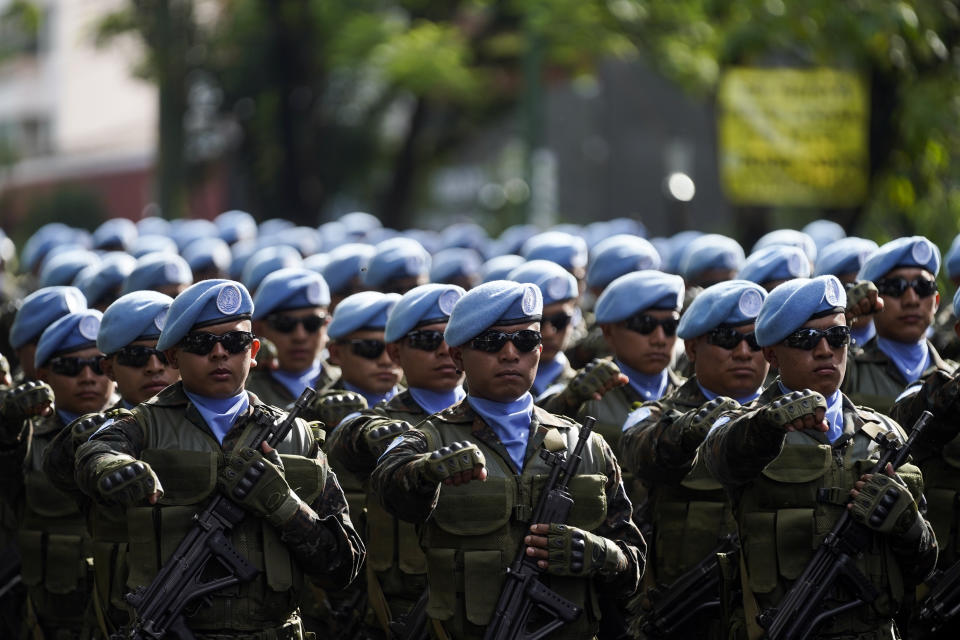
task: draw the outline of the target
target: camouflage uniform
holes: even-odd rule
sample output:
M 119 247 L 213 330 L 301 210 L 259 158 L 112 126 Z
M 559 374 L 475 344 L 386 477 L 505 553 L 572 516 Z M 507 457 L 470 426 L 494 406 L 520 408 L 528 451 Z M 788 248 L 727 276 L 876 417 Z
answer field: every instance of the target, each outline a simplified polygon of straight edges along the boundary
M 875 337 L 864 345 L 862 351 L 851 351 L 847 361 L 847 367 L 841 389 L 855 404 L 871 407 L 881 413 L 888 414 L 896 399 L 913 380 L 905 380 L 893 361 L 877 346 L 877 341 Z M 953 372 L 956 367 L 955 363 L 944 361 L 929 340 L 927 344 L 930 352 L 931 365 L 919 376 L 922 381 L 936 371 Z
M 954 329 L 957 319 L 953 312 L 952 305 L 946 305 L 937 315 L 934 324 L 934 334 L 930 339 L 935 347 L 944 359 L 953 360 L 960 358 L 960 336 L 957 335 Z
M 326 586 L 343 587 L 356 576 L 364 555 L 362 542 L 352 527 L 342 491 L 321 450 L 315 432 L 305 423 L 298 420 L 287 439 L 277 447 L 287 480 L 295 488 L 304 505 L 280 530 L 258 518 L 248 517 L 231 531 L 230 539 L 260 571 L 255 579 L 208 595 L 209 606 L 201 606 L 187 617 L 187 625 L 200 638 L 241 636 L 246 640 L 301 637 L 297 611 L 308 578 Z M 279 419 L 283 413 L 260 402 L 255 395 L 249 394 L 250 406 L 219 444 L 197 409 L 189 401 L 179 382 L 134 409 L 133 414 L 101 430 L 77 450 L 77 479 L 82 491 L 95 498 L 101 467 L 121 453 L 149 462 L 165 491 L 156 505 L 144 504 L 127 508 L 129 587 L 150 584 L 163 562 L 190 528 L 192 517 L 218 489 L 217 472 L 227 454 L 251 436 L 244 424 L 259 410 Z
M 372 476 L 372 486 L 388 510 L 404 520 L 421 524 L 420 543 L 426 552 L 429 587 L 428 617 L 440 623 L 451 638 L 482 638 L 503 585 L 505 572 L 529 530 L 530 516 L 539 496 L 538 485 L 544 481 L 549 468 L 537 453 L 542 448 L 571 450 L 580 430 L 578 424 L 535 407 L 523 470 L 518 469 L 491 427 L 464 400 L 421 423 L 385 453 Z M 610 578 L 579 579 L 545 575 L 546 585 L 586 609 L 577 621 L 551 634 L 555 638 L 590 638 L 597 634 L 601 599 L 628 598 L 637 588 L 644 563 L 645 543 L 631 519 L 632 508 L 621 483 L 619 466 L 607 442 L 594 436 L 585 448 L 583 461 L 569 486 L 576 502 L 569 523 L 615 541 L 627 558 L 628 568 Z M 487 480 L 459 486 L 424 483 L 416 472 L 415 461 L 423 454 L 456 441 L 470 441 L 482 450 L 486 458 Z
M 733 420 L 714 427 L 698 451 L 710 472 L 722 483 L 732 499 L 742 548 L 741 567 L 746 612 L 776 607 L 844 510 L 850 489 L 877 457 L 877 446 L 871 436 L 893 430 L 905 437 L 899 425 L 883 415 L 858 406 L 843 397 L 844 432 L 831 446 L 824 433 L 807 430 L 792 433 L 766 423 L 755 408 L 732 413 Z M 818 629 L 818 637 L 871 638 L 895 638 L 892 617 L 907 593 L 933 569 L 938 551 L 932 528 L 926 522 L 917 544 L 905 546 L 896 539 L 876 536 L 872 547 L 856 560 L 856 565 L 881 593 L 871 605 L 854 608 L 828 621 Z M 918 468 L 906 464 L 898 471 L 917 499 L 922 491 L 922 477 Z M 763 392 L 756 406 L 765 406 L 781 395 L 778 383 Z M 841 603 L 831 598 L 825 603 L 831 608 Z M 747 626 L 754 625 L 748 614 Z

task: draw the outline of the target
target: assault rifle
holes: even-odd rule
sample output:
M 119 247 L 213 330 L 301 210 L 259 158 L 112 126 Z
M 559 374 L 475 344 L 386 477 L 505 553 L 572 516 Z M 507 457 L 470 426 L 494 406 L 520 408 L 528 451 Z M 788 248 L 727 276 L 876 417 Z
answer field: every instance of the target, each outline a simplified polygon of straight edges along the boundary
M 643 615 L 640 624 L 645 635 L 655 637 L 668 637 L 680 630 L 697 615 L 703 611 L 720 606 L 720 571 L 717 554 L 730 552 L 737 548 L 737 539 L 734 533 L 722 537 L 718 545 L 696 565 L 687 570 L 669 585 L 651 590 L 650 598 L 653 602 L 651 610 Z
M 543 570 L 537 564 L 537 560 L 528 556 L 525 552 L 526 546 L 521 543 L 514 561 L 508 569 L 504 586 L 497 603 L 495 612 L 485 633 L 484 640 L 538 640 L 563 626 L 576 620 L 582 612 L 581 608 L 555 592 L 538 579 Z M 566 487 L 575 474 L 582 459 L 582 451 L 596 423 L 596 418 L 587 417 L 580 432 L 578 441 L 569 457 L 541 449 L 538 455 L 553 468 L 535 508 L 529 524 L 546 523 L 566 523 L 574 500 Z M 535 610 L 549 618 L 546 622 L 537 628 L 528 629 L 530 616 Z
M 118 637 L 136 640 L 160 640 L 169 634 L 181 640 L 194 640 L 194 636 L 186 625 L 183 612 L 188 605 L 201 603 L 207 595 L 238 583 L 251 581 L 260 572 L 230 543 L 229 534 L 246 516 L 246 510 L 219 491 L 209 501 L 203 510 L 194 516 L 193 526 L 150 584 L 139 587 L 124 596 L 136 613 L 128 628 L 120 632 Z M 263 441 L 275 449 L 286 437 L 300 412 L 310 403 L 316 393 L 312 388 L 305 388 L 284 421 L 279 422 L 264 412 L 255 411 L 253 419 L 257 427 L 252 437 L 240 446 L 258 449 Z M 220 565 L 219 575 L 210 578 L 208 568 L 215 568 L 214 561 Z
M 404 616 L 390 622 L 390 631 L 394 640 L 427 640 L 429 636 L 427 629 L 427 620 L 426 609 L 429 598 L 429 586 L 424 591 L 410 610 Z
M 805 640 L 827 619 L 874 601 L 879 595 L 878 590 L 855 565 L 856 560 L 873 541 L 874 531 L 851 518 L 846 507 L 832 530 L 827 535 L 805 568 L 778 606 L 762 612 L 757 619 L 769 640 Z M 907 441 L 901 445 L 895 433 L 891 431 L 873 438 L 882 449 L 880 458 L 868 473 L 881 473 L 889 462 L 895 470 L 904 463 L 915 441 L 924 430 L 932 417 L 930 412 L 924 411 L 917 421 Z M 824 608 L 826 601 L 841 581 L 852 595 L 849 601 L 829 609 Z
M 936 631 L 960 612 L 960 560 L 944 571 L 937 572 L 933 588 L 920 604 L 919 618 L 921 623 L 932 631 Z

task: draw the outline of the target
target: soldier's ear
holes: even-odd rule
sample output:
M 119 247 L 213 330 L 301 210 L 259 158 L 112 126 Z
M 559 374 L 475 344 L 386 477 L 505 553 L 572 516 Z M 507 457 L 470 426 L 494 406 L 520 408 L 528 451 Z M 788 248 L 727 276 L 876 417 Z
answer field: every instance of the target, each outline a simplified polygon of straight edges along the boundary
M 699 337 L 693 339 L 684 341 L 684 349 L 687 357 L 690 363 L 692 364 L 696 362 L 696 354 L 700 339 Z
M 461 347 L 457 347 L 449 346 L 449 352 L 450 356 L 453 361 L 455 366 L 458 371 L 463 371 L 463 356 L 462 358 L 463 351 Z
M 395 363 L 400 364 L 399 351 L 399 342 L 387 343 L 386 348 L 387 352 L 391 360 Z
M 171 367 L 179 370 L 178 355 L 178 349 L 175 347 L 163 351 Z
M 112 355 L 104 358 L 101 362 L 101 367 L 105 375 L 112 381 L 116 382 L 116 379 L 114 365 L 114 359 Z
M 775 352 L 774 347 L 763 347 L 762 349 L 764 357 L 771 367 L 779 369 L 778 359 Z
M 340 345 L 335 341 L 331 341 L 327 343 L 327 347 L 329 354 L 329 362 L 337 366 L 342 366 L 342 364 L 339 357 L 340 353 Z

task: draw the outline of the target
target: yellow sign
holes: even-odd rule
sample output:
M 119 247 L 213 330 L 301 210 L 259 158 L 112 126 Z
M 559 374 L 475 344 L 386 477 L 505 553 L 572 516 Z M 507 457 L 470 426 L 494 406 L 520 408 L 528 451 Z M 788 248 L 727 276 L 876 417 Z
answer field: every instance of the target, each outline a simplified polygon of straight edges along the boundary
M 721 79 L 718 95 L 719 117 L 718 127 L 721 182 L 730 201 L 739 205 L 851 207 L 861 204 L 866 197 L 868 184 L 868 153 L 869 91 L 865 79 L 856 73 L 825 68 L 809 69 L 777 68 L 730 68 Z

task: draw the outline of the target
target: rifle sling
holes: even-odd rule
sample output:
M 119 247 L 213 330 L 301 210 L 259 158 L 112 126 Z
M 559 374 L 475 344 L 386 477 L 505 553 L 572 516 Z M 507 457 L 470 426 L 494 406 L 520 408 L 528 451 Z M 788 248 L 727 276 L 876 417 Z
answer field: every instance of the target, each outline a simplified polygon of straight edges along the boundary
M 759 607 L 754 594 L 750 588 L 744 557 L 744 553 L 742 549 L 739 554 L 740 573 L 740 577 L 742 592 L 742 597 L 744 606 L 745 622 L 748 640 L 759 640 L 764 636 L 764 631 L 760 626 L 757 620 L 759 613 Z

